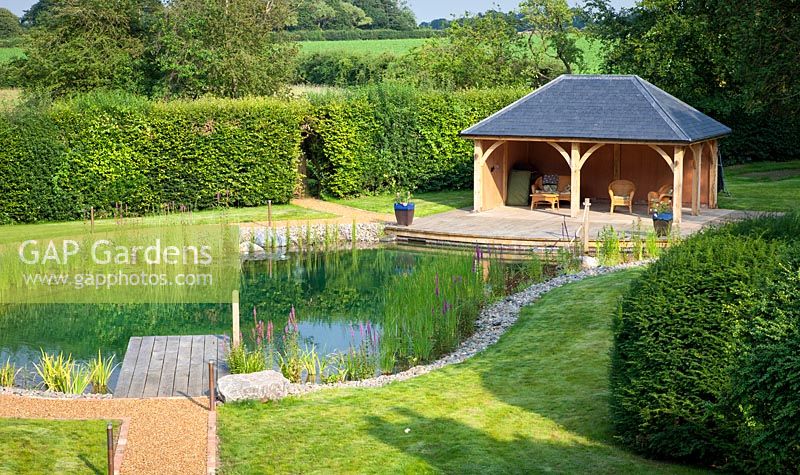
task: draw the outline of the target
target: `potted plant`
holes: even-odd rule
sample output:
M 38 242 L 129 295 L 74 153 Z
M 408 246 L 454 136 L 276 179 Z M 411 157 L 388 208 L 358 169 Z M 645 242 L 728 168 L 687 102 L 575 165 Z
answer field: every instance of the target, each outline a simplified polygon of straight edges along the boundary
M 394 207 L 396 220 L 399 225 L 410 226 L 413 221 L 415 206 L 413 202 L 411 202 L 412 195 L 410 191 L 404 190 L 396 193 Z
M 653 205 L 650 210 L 651 215 L 655 231 L 657 236 L 662 237 L 667 236 L 670 232 L 673 219 L 672 205 L 671 201 L 665 200 Z

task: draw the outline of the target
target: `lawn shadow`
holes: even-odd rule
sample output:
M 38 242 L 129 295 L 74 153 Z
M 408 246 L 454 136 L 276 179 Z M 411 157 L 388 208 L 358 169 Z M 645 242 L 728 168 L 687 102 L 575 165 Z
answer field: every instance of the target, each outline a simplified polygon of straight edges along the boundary
M 84 454 L 80 454 L 78 457 L 91 472 L 98 475 L 102 475 L 106 470 L 104 469 L 102 470 L 89 460 L 89 458 Z
M 404 419 L 395 423 L 382 417 L 370 416 L 366 418 L 370 435 L 384 443 L 394 447 L 426 464 L 404 466 L 403 471 L 416 472 L 433 470 L 444 473 L 517 474 L 540 473 L 618 473 L 630 468 L 630 457 L 610 447 L 599 444 L 588 445 L 570 440 L 536 439 L 522 433 L 514 434 L 512 439 L 500 440 L 483 431 L 450 418 L 428 418 L 412 410 L 395 408 L 394 413 Z M 649 462 L 638 463 L 639 469 L 647 469 Z M 657 464 L 653 463 L 652 469 L 658 469 Z

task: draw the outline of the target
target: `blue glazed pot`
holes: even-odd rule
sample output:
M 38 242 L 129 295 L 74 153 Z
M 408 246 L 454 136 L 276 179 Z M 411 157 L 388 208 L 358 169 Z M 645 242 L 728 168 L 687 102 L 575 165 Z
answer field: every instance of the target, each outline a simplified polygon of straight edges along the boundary
M 394 206 L 395 214 L 398 225 L 409 226 L 413 221 L 415 207 L 414 203 L 409 203 L 405 204 L 399 203 L 395 203 Z
M 673 213 L 652 213 L 653 224 L 656 235 L 660 237 L 664 237 L 668 235 L 671 230 L 671 226 L 673 219 Z

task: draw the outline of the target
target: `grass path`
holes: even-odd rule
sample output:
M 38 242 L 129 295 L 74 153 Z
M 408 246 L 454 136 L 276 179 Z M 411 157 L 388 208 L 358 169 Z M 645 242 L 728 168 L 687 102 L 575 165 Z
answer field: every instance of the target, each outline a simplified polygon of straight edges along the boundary
M 466 207 L 471 207 L 473 203 L 473 189 L 454 190 L 420 193 L 414 195 L 412 200 L 415 204 L 415 217 L 422 217 Z M 395 198 L 394 194 L 383 194 L 379 195 L 342 199 L 330 199 L 331 202 L 349 207 L 379 213 L 393 213 L 393 206 Z
M 692 473 L 690 468 L 645 460 L 614 445 L 607 408 L 609 351 L 611 339 L 610 322 L 617 299 L 638 272 L 633 270 L 591 279 L 556 289 L 525 310 L 516 325 L 494 346 L 470 360 L 412 380 L 374 389 L 331 390 L 266 404 L 253 403 L 224 405 L 219 412 L 219 432 L 223 473 L 534 473 Z

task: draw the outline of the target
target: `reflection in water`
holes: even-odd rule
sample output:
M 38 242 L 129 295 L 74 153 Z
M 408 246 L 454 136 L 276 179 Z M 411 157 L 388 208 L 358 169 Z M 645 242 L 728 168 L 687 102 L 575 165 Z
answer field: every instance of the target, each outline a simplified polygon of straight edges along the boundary
M 256 307 L 258 320 L 273 321 L 276 329 L 284 327 L 291 306 L 296 307 L 302 340 L 315 343 L 321 354 L 346 350 L 351 344 L 360 345 L 359 334 L 351 335 L 350 324 L 368 321 L 379 328 L 383 317 L 387 286 L 393 275 L 409 274 L 418 262 L 436 259 L 437 255 L 416 253 L 394 249 L 372 249 L 368 250 L 287 254 L 286 259 L 248 262 L 243 265 L 241 284 L 242 333 L 247 340 L 254 325 L 252 309 Z M 129 338 L 133 336 L 160 335 L 231 334 L 230 306 L 225 304 L 100 304 L 1 305 L 0 307 L 0 365 L 9 358 L 20 366 L 39 360 L 40 348 L 48 352 L 64 351 L 83 361 L 95 357 L 99 348 L 105 355 L 116 354 L 118 362 L 122 360 Z

